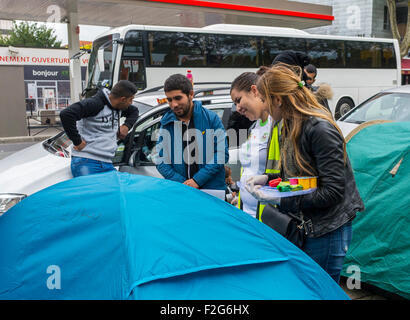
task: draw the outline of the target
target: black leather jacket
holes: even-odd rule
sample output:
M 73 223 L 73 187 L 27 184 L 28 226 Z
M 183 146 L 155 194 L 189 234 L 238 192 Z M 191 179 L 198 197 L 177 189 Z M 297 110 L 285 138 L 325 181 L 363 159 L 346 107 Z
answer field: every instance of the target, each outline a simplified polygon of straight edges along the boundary
M 302 156 L 315 168 L 318 173 L 318 187 L 315 192 L 301 196 L 285 198 L 281 198 L 280 209 L 283 212 L 303 213 L 305 220 L 311 219 L 313 226 L 313 232 L 308 235 L 310 237 L 318 237 L 335 230 L 350 221 L 356 216 L 356 212 L 364 210 L 364 205 L 357 189 L 351 165 L 347 157 L 345 166 L 343 156 L 343 141 L 338 131 L 332 124 L 325 120 L 318 118 L 312 117 L 305 121 L 303 129 L 300 138 L 300 151 Z

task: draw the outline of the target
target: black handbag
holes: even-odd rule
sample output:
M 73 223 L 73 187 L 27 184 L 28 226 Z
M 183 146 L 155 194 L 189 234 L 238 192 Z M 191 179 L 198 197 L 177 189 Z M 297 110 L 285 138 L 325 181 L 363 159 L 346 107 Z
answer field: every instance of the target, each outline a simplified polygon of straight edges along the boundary
M 300 216 L 290 213 L 283 213 L 275 206 L 269 204 L 266 205 L 261 214 L 260 220 L 286 238 L 291 242 L 303 250 L 304 243 L 307 236 L 309 232 L 312 228 L 311 220 L 305 221 L 301 212 Z

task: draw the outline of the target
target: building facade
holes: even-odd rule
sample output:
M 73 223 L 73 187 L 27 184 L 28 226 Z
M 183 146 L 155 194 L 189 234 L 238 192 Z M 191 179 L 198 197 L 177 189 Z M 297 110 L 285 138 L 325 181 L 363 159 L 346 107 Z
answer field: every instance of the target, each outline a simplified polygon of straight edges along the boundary
M 390 26 L 389 17 L 386 2 L 385 0 L 301 0 L 299 1 L 314 4 L 322 4 L 332 6 L 334 19 L 332 25 L 306 29 L 305 31 L 312 33 L 334 35 L 355 36 L 385 38 L 392 38 L 392 34 Z M 403 7 L 398 6 L 398 18 L 400 23 L 402 15 Z
M 0 20 L 0 37 L 9 35 L 12 29 L 13 24 L 12 21 L 8 20 Z
M 48 49 L 28 48 L 0 47 L 0 86 L 0 137 L 13 136 L 23 136 L 27 134 L 27 123 L 26 116 L 39 115 L 41 120 L 42 115 L 47 110 L 53 111 L 57 115 L 60 110 L 72 103 L 70 96 L 70 82 L 69 78 L 70 68 L 70 58 L 66 49 Z M 81 65 L 83 89 L 85 86 L 86 70 L 88 62 L 88 54 L 85 54 L 79 58 Z
M 33 112 L 50 109 L 55 110 L 59 110 L 67 106 L 71 103 L 70 96 L 70 82 L 69 78 L 70 66 L 70 60 L 68 56 L 68 50 L 60 49 L 19 48 L 0 47 L 0 73 L 6 66 L 11 66 L 20 67 L 23 71 L 23 79 L 19 79 L 24 86 L 26 111 Z M 85 86 L 86 69 L 88 62 L 88 54 L 85 54 L 79 58 L 81 62 L 83 89 Z M 0 109 L 5 107 L 0 104 Z

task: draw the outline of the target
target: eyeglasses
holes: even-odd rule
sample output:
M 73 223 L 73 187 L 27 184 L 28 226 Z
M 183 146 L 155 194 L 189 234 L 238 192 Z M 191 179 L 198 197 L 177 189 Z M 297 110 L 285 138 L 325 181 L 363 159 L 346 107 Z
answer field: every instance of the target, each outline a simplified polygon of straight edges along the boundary
M 310 80 L 315 81 L 316 77 L 311 78 L 313 77 L 307 77 L 307 80 Z

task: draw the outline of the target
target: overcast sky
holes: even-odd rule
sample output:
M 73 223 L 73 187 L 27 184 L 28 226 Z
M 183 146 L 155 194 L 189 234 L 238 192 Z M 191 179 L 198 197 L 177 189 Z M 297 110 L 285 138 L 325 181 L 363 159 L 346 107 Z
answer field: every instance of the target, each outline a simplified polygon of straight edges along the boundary
M 80 40 L 87 41 L 94 41 L 96 37 L 110 29 L 110 27 L 95 26 L 87 25 L 80 25 Z M 58 40 L 62 42 L 62 45 L 68 44 L 67 25 L 60 23 L 45 23 L 48 28 L 53 28 L 55 31 L 55 35 L 57 35 Z M 38 22 L 39 25 L 44 24 L 39 22 Z
M 96 26 L 84 25 L 80 25 L 80 40 L 87 41 L 94 41 L 96 37 L 108 30 L 111 28 L 109 27 Z M 57 24 L 47 23 L 48 27 L 53 28 L 56 30 L 56 34 L 58 38 L 58 39 L 62 41 L 62 44 L 68 44 L 67 25 L 65 24 Z

